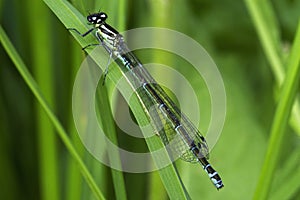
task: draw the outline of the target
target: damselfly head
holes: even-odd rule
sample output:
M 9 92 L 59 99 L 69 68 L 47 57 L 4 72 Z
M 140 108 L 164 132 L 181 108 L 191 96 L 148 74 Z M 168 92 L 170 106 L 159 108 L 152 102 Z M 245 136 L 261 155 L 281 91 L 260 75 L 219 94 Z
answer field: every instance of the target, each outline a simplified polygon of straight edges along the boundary
M 87 18 L 88 21 L 93 24 L 101 24 L 101 23 L 105 22 L 105 21 L 107 18 L 107 14 L 103 12 L 98 12 L 100 13 L 96 13 L 88 15 Z

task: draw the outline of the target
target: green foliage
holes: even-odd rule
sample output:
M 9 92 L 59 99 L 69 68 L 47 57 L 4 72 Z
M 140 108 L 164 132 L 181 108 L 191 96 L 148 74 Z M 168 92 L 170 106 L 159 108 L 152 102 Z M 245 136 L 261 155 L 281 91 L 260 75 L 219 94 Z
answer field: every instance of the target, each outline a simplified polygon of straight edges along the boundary
M 3 0 L 0 4 L 1 22 L 0 37 L 1 41 L 0 100 L 0 174 L 1 196 L 5 199 L 140 199 L 252 199 L 297 199 L 300 193 L 299 142 L 300 129 L 299 82 L 299 58 L 300 36 L 299 13 L 300 5 L 298 1 L 237 1 L 227 0 L 221 2 L 188 0 L 164 1 L 160 0 L 146 1 L 133 0 L 93 1 L 74 0 L 70 2 L 58 0 L 31 1 Z M 81 47 L 97 42 L 93 36 L 81 37 L 65 28 L 75 28 L 84 33 L 91 27 L 87 23 L 85 17 L 89 12 L 96 12 L 100 9 L 108 14 L 108 23 L 120 31 L 136 27 L 159 26 L 177 30 L 191 37 L 204 46 L 216 63 L 224 81 L 227 98 L 227 115 L 223 131 L 211 154 L 210 161 L 220 174 L 226 187 L 217 192 L 199 165 L 179 161 L 156 172 L 135 174 L 117 171 L 98 162 L 83 147 L 74 127 L 72 112 L 72 89 L 77 69 L 84 57 Z M 108 102 L 113 102 L 117 108 L 121 98 L 111 98 L 112 89 L 122 75 L 117 66 L 112 65 L 105 86 L 108 90 L 108 95 L 99 83 L 97 101 L 98 116 L 111 141 L 124 149 L 132 149 L 136 152 L 152 151 L 164 146 L 156 135 L 145 140 L 125 136 L 113 120 Z M 203 81 L 188 67 L 188 63 L 165 52 L 145 51 L 137 51 L 138 56 L 144 63 L 163 63 L 173 67 L 186 77 L 196 91 L 201 105 L 201 123 L 199 128 L 204 133 L 208 129 L 210 121 L 210 96 Z M 148 120 L 136 97 L 132 97 L 129 105 L 137 123 L 144 123 Z M 179 88 L 174 77 L 166 76 L 159 71 L 152 71 L 156 77 L 165 78 Z M 108 159 L 120 159 L 117 151 L 107 154 Z M 90 55 L 94 60 L 107 61 L 97 55 Z M 180 103 L 189 105 L 189 99 L 183 91 L 186 101 Z M 86 50 L 89 54 L 93 48 Z M 154 164 L 160 160 L 154 160 Z

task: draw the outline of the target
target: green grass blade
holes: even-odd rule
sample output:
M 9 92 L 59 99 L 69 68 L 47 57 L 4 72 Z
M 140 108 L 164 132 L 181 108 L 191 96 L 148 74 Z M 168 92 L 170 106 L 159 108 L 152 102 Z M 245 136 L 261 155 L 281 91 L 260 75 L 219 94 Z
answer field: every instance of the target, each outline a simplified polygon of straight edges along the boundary
M 281 90 L 279 102 L 276 110 L 272 125 L 269 143 L 265 159 L 257 187 L 254 195 L 254 199 L 266 199 L 268 195 L 272 182 L 278 159 L 286 128 L 294 101 L 297 94 L 299 84 L 300 70 L 300 22 L 298 28 L 291 52 L 287 64 L 287 69 L 288 69 L 286 77 Z
M 153 1 L 149 2 L 151 15 L 152 17 L 147 20 L 150 22 L 151 26 L 163 27 L 167 27 L 168 23 L 168 20 L 170 16 L 170 3 L 166 2 L 164 2 L 157 0 L 159 1 Z M 149 185 L 150 189 L 150 194 L 149 199 L 155 199 L 158 197 L 162 197 L 166 195 L 166 191 L 162 186 L 165 186 L 166 190 L 166 185 L 171 184 L 172 178 L 168 181 L 167 175 L 164 175 L 166 179 L 162 179 L 162 174 L 152 173 L 150 175 L 150 181 Z M 170 56 L 162 55 L 157 53 L 153 53 L 151 54 L 150 54 L 152 62 L 155 63 L 161 63 L 161 61 L 169 61 L 171 60 Z M 157 77 L 159 76 L 165 76 L 165 75 L 158 71 L 153 70 L 151 74 Z M 151 37 L 153 38 L 148 38 L 150 41 L 151 39 L 153 43 L 160 41 L 155 40 L 156 36 Z M 168 193 L 170 198 L 170 193 L 175 192 L 173 191 L 167 190 L 167 194 Z M 159 182 L 158 178 L 161 178 L 160 182 Z M 173 78 L 170 75 L 169 79 Z M 172 82 L 172 80 L 169 81 Z
M 11 162 L 9 158 L 6 154 L 9 144 L 9 138 L 7 137 L 3 137 L 0 141 L 0 163 L 1 161 L 0 170 L 1 174 L 0 185 L 2 185 L 1 195 L 7 199 L 19 199 L 19 195 L 20 196 L 16 190 L 18 183 L 19 180 L 13 171 L 14 167 L 13 163 Z M 0 113 L 0 121 L 1 133 L 7 133 L 9 132 L 8 121 L 9 120 L 7 117 L 8 113 L 6 112 L 4 110 L 5 105 L 3 101 L 3 98 L 0 98 L 0 110 L 4 111 Z M 14 188 L 15 190 L 11 189 Z M 4 135 L 6 134 L 1 134 Z
M 51 38 L 50 13 L 44 3 L 38 0 L 35 0 L 27 7 L 29 20 L 33 23 L 29 23 L 30 34 L 31 50 L 33 57 L 33 67 L 37 82 L 42 91 L 45 91 L 44 96 L 53 108 L 54 102 L 54 90 L 53 65 L 51 54 L 53 47 L 52 42 L 49 38 Z M 49 120 L 44 110 L 40 107 L 38 101 L 37 103 L 36 116 L 38 136 L 38 147 L 39 165 L 41 192 L 41 198 L 45 200 L 56 200 L 60 199 L 60 190 L 61 186 L 59 178 L 57 146 L 57 140 L 52 123 Z M 40 51 L 41 46 L 47 47 L 48 51 Z M 39 20 L 36 20 L 36 16 L 40 16 Z
M 273 13 L 268 1 L 261 1 L 245 0 L 246 4 L 260 39 L 261 43 L 263 47 L 267 58 L 271 66 L 275 76 L 277 83 L 282 83 L 284 79 L 284 74 L 285 74 L 283 66 L 283 62 L 281 57 L 279 53 L 280 53 L 280 48 L 279 46 L 280 42 L 273 32 L 277 33 L 279 29 L 275 17 L 271 13 Z M 269 16 L 265 13 L 270 13 Z
M 170 198 L 173 199 L 179 198 L 180 199 L 187 199 L 187 195 L 185 192 L 180 179 L 174 165 L 170 165 L 158 170 L 162 181 L 167 191 Z M 130 100 L 129 105 L 139 125 L 140 124 L 144 124 L 148 122 L 148 116 L 144 111 L 137 97 L 133 95 Z M 149 137 L 151 138 L 146 138 L 146 142 L 148 146 L 150 153 L 158 149 L 164 148 L 163 144 L 159 137 Z M 110 66 L 110 71 L 107 77 L 112 80 L 113 83 L 116 84 L 122 75 L 119 68 L 116 63 L 112 63 L 112 66 Z M 161 166 L 160 162 L 163 160 L 165 161 L 167 160 L 171 163 L 168 153 L 164 150 L 164 154 L 159 157 L 155 157 L 155 155 L 153 155 L 154 162 L 157 166 Z M 90 55 L 93 59 L 104 63 L 99 64 L 103 69 L 106 65 L 106 59 L 100 56 L 100 55 L 97 51 L 93 51 Z
M 164 169 L 160 170 L 159 173 L 163 184 L 165 188 L 170 199 L 190 199 L 189 195 L 186 191 L 186 189 L 182 182 L 181 178 L 178 173 L 177 168 L 174 164 L 169 166 L 169 169 L 164 170 Z M 152 16 L 149 20 L 151 26 L 160 27 L 170 27 L 174 24 L 170 24 L 169 19 L 173 17 L 171 12 L 172 3 L 159 0 L 149 2 L 152 14 L 150 15 Z M 154 53 L 150 56 L 153 63 L 172 63 L 174 65 L 172 62 L 172 57 L 173 56 L 159 53 Z M 153 44 L 158 42 L 159 35 L 155 35 L 151 38 L 148 38 L 148 40 L 152 40 Z M 162 76 L 166 76 L 157 71 L 153 70 L 152 73 L 157 77 Z M 165 191 L 154 186 L 151 188 L 158 191 L 155 192 L 163 194 Z M 168 76 L 168 82 L 176 84 L 176 82 L 172 76 Z M 151 179 L 155 180 L 155 175 L 153 174 L 154 177 Z M 153 180 L 152 184 L 157 184 Z M 178 197 L 181 196 L 181 198 Z
M 8 54 L 26 83 L 50 119 L 51 120 L 59 135 L 69 152 L 77 162 L 80 168 L 82 173 L 91 189 L 91 190 L 97 199 L 104 199 L 102 193 L 97 186 L 91 175 L 83 162 L 77 152 L 70 140 L 66 132 L 46 102 L 38 86 L 27 69 L 24 63 L 18 54 L 9 40 L 1 25 L 0 30 L 0 40 L 4 48 Z
M 73 158 L 69 158 L 68 163 L 66 178 L 66 195 L 65 199 L 68 200 L 79 200 L 81 199 L 82 189 L 82 177 L 80 173 L 80 169 L 78 169 L 76 161 L 75 162 Z M 82 155 L 84 151 L 84 147 L 83 147 L 80 139 L 76 131 L 75 127 L 71 127 L 71 139 L 80 156 L 81 155 Z
M 266 56 L 274 75 L 278 88 L 282 85 L 285 75 L 285 69 L 283 64 L 284 62 L 280 45 L 281 42 L 279 36 L 279 29 L 277 21 L 275 18 L 274 12 L 271 6 L 269 1 L 245 0 L 248 10 L 251 16 L 253 22 L 256 29 Z M 295 101 L 290 123 L 298 135 L 300 135 L 300 100 Z
M 62 22 L 66 27 L 76 27 L 79 31 L 83 32 L 87 30 L 86 23 L 84 17 L 80 14 L 68 3 L 63 1 L 59 2 L 51 0 L 44 0 L 50 8 Z M 181 182 L 175 169 L 173 165 L 168 166 L 163 169 L 159 170 L 160 175 L 166 189 L 170 197 L 171 198 L 176 199 L 174 198 L 186 199 L 186 195 Z M 147 118 L 138 100 L 130 104 L 130 106 L 139 123 L 143 123 Z M 159 138 L 152 139 L 147 139 L 146 141 L 150 151 L 159 148 L 163 148 L 163 145 Z M 117 81 L 122 76 L 117 66 L 116 67 L 112 67 L 108 76 L 115 84 Z M 86 46 L 88 44 L 95 43 L 95 39 L 91 40 L 85 37 L 84 40 L 77 34 L 72 33 L 79 42 L 82 47 Z M 90 56 L 97 61 L 101 60 L 98 55 L 91 55 Z M 90 49 L 87 49 L 87 53 L 91 51 Z M 165 158 L 168 159 L 167 152 Z M 106 66 L 104 64 L 100 66 Z
M 170 199 L 189 199 L 189 197 L 185 190 L 174 164 L 171 164 L 163 168 L 160 168 L 159 171 L 158 171 L 162 182 L 167 192 Z M 130 103 L 130 107 L 132 110 L 139 124 L 145 124 L 148 120 L 146 113 L 144 111 L 141 107 L 139 101 L 135 96 Z M 150 152 L 154 152 L 155 150 L 164 148 L 164 144 L 162 142 L 159 137 L 149 137 L 151 138 L 146 138 L 146 142 Z M 165 151 L 158 156 L 160 157 L 158 157 L 154 154 L 152 155 L 156 166 L 161 166 L 161 161 L 167 161 L 170 163 L 172 163 L 167 152 Z
M 97 103 L 99 110 L 102 114 L 99 117 L 104 130 L 108 137 L 110 141 L 117 145 L 118 144 L 116 131 L 114 121 L 110 107 L 107 88 L 107 87 L 102 85 L 98 87 L 97 96 Z M 111 13 L 109 18 L 112 24 L 119 28 L 118 29 L 125 30 L 125 21 L 127 15 L 125 13 L 126 9 L 124 0 L 119 0 L 117 1 L 112 1 L 108 2 L 103 5 L 103 3 L 99 1 L 95 1 L 95 10 L 101 9 L 108 13 Z M 123 200 L 127 199 L 127 195 L 123 173 L 120 171 L 110 168 L 111 171 L 113 183 L 116 199 L 123 199 Z M 112 152 L 108 151 L 109 160 L 118 165 L 121 169 L 121 161 L 120 157 L 119 152 Z M 109 7 L 108 9 L 103 8 L 103 6 Z M 101 83 L 104 80 L 100 80 Z M 102 6 L 99 6 L 100 3 Z
M 65 199 L 68 200 L 80 200 L 82 196 L 81 197 L 82 191 L 82 177 L 80 171 L 77 166 L 76 162 L 70 157 L 69 158 L 67 164 L 66 184 L 66 195 Z M 70 137 L 75 147 L 80 155 L 83 155 L 85 150 L 84 146 L 82 144 L 74 124 L 72 112 L 70 112 L 69 115 L 69 123 Z M 72 59 L 71 66 L 80 66 L 80 65 L 82 61 L 82 52 L 78 52 L 79 45 L 74 41 L 73 40 L 70 47 L 71 55 Z M 73 67 L 71 73 L 73 78 L 75 77 L 77 70 L 77 68 Z
M 111 114 L 112 112 L 110 108 L 110 104 L 109 104 L 107 91 L 105 86 L 102 85 L 98 87 L 97 96 L 96 98 L 98 103 L 99 108 L 99 112 L 101 110 L 102 115 L 98 116 L 100 117 L 104 132 L 107 133 L 107 137 L 115 144 L 117 145 L 118 144 L 116 131 L 115 128 L 114 124 L 114 120 Z M 116 199 L 123 200 L 127 199 L 125 184 L 123 174 L 122 172 L 114 169 L 111 169 L 112 176 L 114 188 L 115 190 Z M 118 151 L 116 152 L 112 151 L 114 152 L 108 152 L 108 155 L 111 162 L 113 159 L 115 164 L 117 162 L 118 165 L 121 169 L 121 161 L 120 156 Z M 104 80 L 100 80 L 101 83 Z M 105 115 L 102 114 L 105 113 Z
M 127 9 L 127 1 L 125 0 L 117 0 L 115 1 L 110 1 L 108 2 L 104 5 L 102 5 L 103 3 L 99 1 L 96 1 L 96 4 L 100 4 L 100 6 L 96 7 L 98 6 L 94 7 L 97 9 L 101 8 L 101 11 L 106 11 L 104 12 L 109 13 L 109 16 L 110 24 L 115 27 L 121 32 L 125 30 L 126 26 L 127 16 L 128 16 Z

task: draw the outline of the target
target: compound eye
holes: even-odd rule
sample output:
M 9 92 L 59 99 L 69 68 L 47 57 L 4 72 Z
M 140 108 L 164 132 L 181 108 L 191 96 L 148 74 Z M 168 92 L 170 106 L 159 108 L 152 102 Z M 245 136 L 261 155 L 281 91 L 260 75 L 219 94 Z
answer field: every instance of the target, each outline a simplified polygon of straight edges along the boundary
M 89 15 L 87 18 L 88 22 L 93 23 L 95 23 L 97 21 L 97 17 L 94 15 Z
M 98 19 L 96 16 L 92 16 L 94 17 L 91 17 L 91 22 L 95 23 Z
M 103 12 L 101 12 L 100 14 L 99 12 L 99 16 L 103 22 L 104 21 L 107 19 L 107 14 Z
M 104 22 L 106 22 L 104 21 L 108 18 L 107 17 L 106 13 L 102 12 L 99 13 L 91 14 L 88 16 L 87 17 L 88 22 L 92 23 L 93 24 L 100 24 Z

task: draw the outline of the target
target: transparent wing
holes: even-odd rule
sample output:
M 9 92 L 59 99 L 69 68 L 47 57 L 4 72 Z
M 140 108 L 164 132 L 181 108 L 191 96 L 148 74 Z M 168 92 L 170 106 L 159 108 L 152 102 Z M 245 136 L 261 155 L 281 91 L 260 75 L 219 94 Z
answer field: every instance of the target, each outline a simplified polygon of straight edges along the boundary
M 158 133 L 169 152 L 171 152 L 174 158 L 179 157 L 185 161 L 190 162 L 198 162 L 198 157 L 191 151 L 192 145 L 196 146 L 200 152 L 202 156 L 207 158 L 209 151 L 205 139 L 189 120 L 182 114 L 178 114 L 179 110 L 176 106 L 172 104 L 172 108 L 169 109 L 167 104 L 168 111 L 171 111 L 166 113 L 162 107 L 162 102 L 166 103 L 166 98 L 160 96 L 156 98 L 150 95 L 143 95 L 141 98 L 149 114 L 151 123 L 157 133 Z M 180 126 L 176 125 L 174 121 L 177 121 L 177 119 Z M 163 89 L 159 88 L 154 88 L 159 91 Z M 145 93 L 144 88 L 143 88 L 141 93 Z M 171 107 L 171 105 L 168 106 Z
M 144 67 L 140 63 L 132 53 L 126 53 L 126 56 L 122 54 L 122 62 L 127 63 L 135 63 L 136 67 L 126 64 L 129 73 L 126 74 L 132 85 L 136 88 L 138 88 L 137 93 L 141 102 L 149 115 L 151 123 L 156 131 L 160 136 L 162 140 L 167 147 L 175 156 L 179 155 L 184 160 L 188 162 L 197 162 L 200 155 L 194 155 L 190 148 L 196 147 L 199 151 L 202 157 L 208 158 L 208 147 L 204 138 L 194 125 L 190 121 L 179 109 L 168 96 L 165 92 L 155 81 Z
M 171 148 L 173 152 L 180 154 L 182 159 L 188 162 L 197 162 L 197 156 L 194 155 L 191 150 L 192 147 L 196 146 L 202 156 L 208 159 L 209 155 L 209 151 L 208 146 L 205 139 L 198 130 L 187 117 L 186 117 L 166 94 L 161 87 L 157 84 L 152 84 L 152 86 L 155 90 L 157 95 L 162 101 L 166 106 L 164 110 L 162 106 L 160 106 L 161 112 L 164 112 L 165 121 L 171 124 L 172 128 L 165 131 L 168 142 L 171 143 Z

